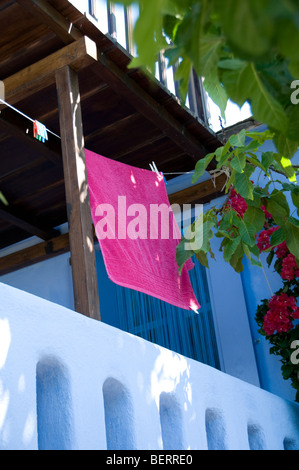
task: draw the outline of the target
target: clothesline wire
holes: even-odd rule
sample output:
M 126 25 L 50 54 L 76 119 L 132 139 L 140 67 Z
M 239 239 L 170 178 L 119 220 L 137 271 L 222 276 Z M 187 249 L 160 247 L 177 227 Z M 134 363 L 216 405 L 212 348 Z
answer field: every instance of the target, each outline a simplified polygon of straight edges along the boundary
M 35 120 L 31 118 L 21 111 L 8 103 L 0 98 L 0 102 L 13 110 L 33 123 L 35 122 Z M 60 139 L 61 139 L 61 137 L 53 132 L 51 130 L 47 129 L 47 132 Z
M 169 173 L 163 172 L 164 175 L 178 175 L 193 174 L 194 172 L 195 171 L 190 171 L 188 172 L 175 172 Z
M 0 102 L 27 119 L 33 123 L 36 121 L 24 113 L 10 104 L 8 103 L 4 100 L 0 98 Z M 162 173 L 166 176 L 181 175 L 185 175 L 192 174 L 195 172 L 193 171 L 189 171 L 187 172 L 164 172 Z M 46 127 L 47 132 L 60 139 L 61 141 L 61 137 L 53 132 L 47 128 Z

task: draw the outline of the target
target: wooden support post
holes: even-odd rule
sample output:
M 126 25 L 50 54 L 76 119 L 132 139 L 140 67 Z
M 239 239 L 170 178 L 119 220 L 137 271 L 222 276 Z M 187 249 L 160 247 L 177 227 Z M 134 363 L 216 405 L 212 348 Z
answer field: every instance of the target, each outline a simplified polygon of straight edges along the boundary
M 79 83 L 77 73 L 68 66 L 56 71 L 56 82 L 58 94 L 60 119 L 60 128 L 62 143 L 62 149 L 68 217 L 74 292 L 76 311 L 92 318 L 100 320 L 99 297 L 98 293 L 92 224 L 88 188 L 84 146 L 84 141 L 80 100 Z

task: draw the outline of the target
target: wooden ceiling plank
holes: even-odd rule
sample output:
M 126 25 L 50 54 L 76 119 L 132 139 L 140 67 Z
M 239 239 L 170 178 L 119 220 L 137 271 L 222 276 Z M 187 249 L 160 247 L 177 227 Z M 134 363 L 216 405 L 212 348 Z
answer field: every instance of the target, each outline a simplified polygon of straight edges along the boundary
M 79 30 L 52 6 L 48 1 L 44 0 L 17 0 L 18 3 L 39 20 L 49 27 L 65 44 L 69 44 L 81 38 L 82 34 Z
M 144 148 L 150 145 L 152 145 L 164 138 L 165 136 L 162 132 L 154 137 L 150 137 L 149 139 L 144 140 L 140 143 L 138 143 L 129 147 L 123 148 L 123 150 L 112 155 L 109 157 L 115 160 L 120 160 L 124 158 L 126 156 L 137 151 L 141 151 Z
M 0 170 L 0 183 L 4 181 L 5 179 L 10 178 L 14 178 L 24 171 L 27 171 L 32 168 L 32 169 L 39 165 L 43 163 L 44 159 L 40 158 L 31 162 L 26 162 L 20 165 L 15 166 L 12 170 L 3 173 L 2 174 Z
M 9 209 L 5 207 L 1 202 L 0 205 L 0 218 L 11 224 L 20 228 L 28 233 L 44 240 L 48 240 L 60 234 L 59 232 L 53 229 L 46 230 L 34 224 L 30 221 L 25 220 L 24 218 L 19 216 L 13 209 Z
M 166 135 L 187 153 L 191 155 L 196 162 L 208 153 L 207 149 L 186 129 L 186 127 L 177 120 L 162 106 L 144 90 L 131 78 L 103 53 L 99 51 L 98 60 L 95 65 L 95 70 L 102 81 L 106 81 L 113 90 L 128 100 L 135 108 L 139 112 L 155 125 L 160 128 Z
M 0 276 L 22 269 L 26 267 L 60 255 L 69 251 L 69 234 L 65 234 L 50 240 L 33 246 L 5 256 L 0 257 Z
M 126 128 L 130 128 L 130 126 L 134 127 L 135 123 L 140 119 L 140 115 L 138 113 L 134 113 L 117 120 L 110 124 L 106 125 L 91 133 L 84 137 L 86 142 L 93 140 L 93 139 L 103 137 L 108 134 L 112 134 L 112 135 L 119 132 L 119 129 Z
M 178 205 L 187 204 L 204 203 L 215 198 L 220 195 L 224 195 L 224 191 L 227 180 L 226 175 L 222 175 L 215 179 L 215 185 L 211 179 L 192 186 L 171 195 L 169 197 L 170 204 L 180 204 Z
M 47 57 L 3 80 L 5 87 L 5 94 L 6 102 L 13 105 L 20 101 L 25 99 L 37 92 L 42 90 L 55 83 L 55 72 L 68 64 L 76 71 L 86 67 L 95 61 L 97 57 L 97 52 L 95 43 L 87 37 L 82 38 L 61 49 Z

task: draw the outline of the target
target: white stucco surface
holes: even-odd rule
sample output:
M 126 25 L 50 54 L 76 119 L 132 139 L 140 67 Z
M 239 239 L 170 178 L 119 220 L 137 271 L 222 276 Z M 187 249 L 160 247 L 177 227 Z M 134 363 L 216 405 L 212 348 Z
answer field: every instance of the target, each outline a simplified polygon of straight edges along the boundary
M 271 449 L 298 448 L 299 420 L 299 406 L 240 380 L 167 350 L 47 301 L 0 283 L 0 450 L 33 449 L 135 449 L 141 450 L 174 449 L 245 449 L 254 448 Z

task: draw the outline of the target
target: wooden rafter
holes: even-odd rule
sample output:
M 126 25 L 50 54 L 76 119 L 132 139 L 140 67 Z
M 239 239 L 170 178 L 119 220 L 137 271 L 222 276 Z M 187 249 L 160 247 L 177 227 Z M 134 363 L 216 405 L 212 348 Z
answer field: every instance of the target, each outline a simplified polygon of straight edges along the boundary
M 87 37 L 83 37 L 80 39 L 54 53 L 4 80 L 6 101 L 12 105 L 27 98 L 37 92 L 55 83 L 55 72 L 66 65 L 71 66 L 73 70 L 77 71 L 86 67 L 97 60 L 97 51 L 95 43 Z
M 134 81 L 130 74 L 120 68 L 102 51 L 95 52 L 95 43 L 83 36 L 79 30 L 70 28 L 70 23 L 53 7 L 48 8 L 47 2 L 43 0 L 17 0 L 26 8 L 32 10 L 37 17 L 54 31 L 61 36 L 65 36 L 65 43 L 75 42 L 67 46 L 70 50 L 77 50 L 79 45 L 84 43 L 83 54 L 94 61 L 94 69 L 102 82 L 106 82 L 116 93 L 122 96 L 132 104 L 136 110 L 150 121 L 196 161 L 204 157 L 209 152 L 201 142 L 163 106 L 162 106 Z M 53 66 L 60 69 L 60 64 L 68 65 L 75 69 L 81 63 L 82 68 L 82 57 L 70 60 L 65 48 L 60 51 L 34 65 L 38 77 L 32 77 L 32 67 L 13 76 L 8 78 L 5 82 L 7 96 L 10 103 L 16 103 L 24 93 L 28 96 L 38 89 L 41 89 L 46 86 L 46 79 L 53 81 Z M 87 49 L 87 44 L 92 50 L 91 54 Z M 48 73 L 43 73 L 45 65 Z
M 30 220 L 25 218 L 15 211 L 15 209 L 8 208 L 0 202 L 0 219 L 4 220 L 10 224 L 18 227 L 30 234 L 44 240 L 49 240 L 54 237 L 59 235 L 59 232 L 53 229 L 45 229 L 39 226 L 34 222 Z
M 78 31 L 76 27 L 70 22 L 53 7 L 51 5 L 48 1 L 44 0 L 17 0 L 19 4 L 23 7 L 30 13 L 45 24 L 66 44 L 70 44 L 70 43 L 79 39 L 82 37 L 82 33 Z
M 64 253 L 69 252 L 70 248 L 69 243 L 69 234 L 64 234 L 46 242 L 40 243 L 33 246 L 0 258 L 0 276 L 22 269 L 29 266 L 60 255 Z
M 113 90 L 128 100 L 135 108 L 141 114 L 162 130 L 168 137 L 180 147 L 196 161 L 205 156 L 208 152 L 204 145 L 199 142 L 185 127 L 162 106 L 160 105 L 131 78 L 126 72 L 121 69 L 106 55 L 98 51 L 98 59 L 95 65 L 95 70 L 102 81 L 106 81 Z
M 187 188 L 169 196 L 169 200 L 171 204 L 188 204 L 205 203 L 218 196 L 224 195 L 224 191 L 227 180 L 227 175 L 221 175 L 214 180 L 210 179 L 200 183 Z

